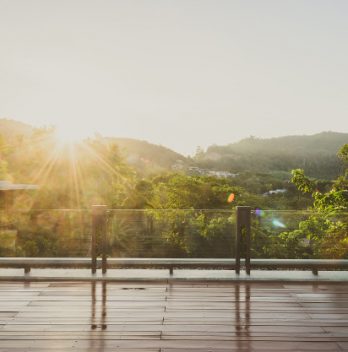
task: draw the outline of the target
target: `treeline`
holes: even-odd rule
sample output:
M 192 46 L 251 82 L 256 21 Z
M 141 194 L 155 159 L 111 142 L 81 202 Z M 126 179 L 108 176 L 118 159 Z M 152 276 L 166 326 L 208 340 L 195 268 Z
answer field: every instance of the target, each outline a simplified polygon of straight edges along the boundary
M 261 139 L 253 137 L 248 138 L 236 143 L 225 146 L 211 146 L 206 151 L 198 150 L 194 159 L 199 166 L 219 170 L 225 170 L 233 172 L 241 172 L 245 171 L 256 172 L 273 173 L 282 171 L 289 172 L 293 169 L 298 168 L 304 169 L 306 173 L 312 177 L 329 180 L 336 178 L 342 171 L 342 164 L 336 155 L 338 149 L 343 145 L 348 142 L 348 134 L 344 133 L 324 132 L 310 136 L 291 136 L 267 139 Z
M 0 179 L 21 183 L 32 183 L 41 186 L 38 191 L 16 193 L 11 203 L 6 203 L 6 208 L 0 211 L 0 255 L 43 256 L 88 255 L 91 234 L 90 209 L 92 204 L 106 204 L 111 210 L 109 214 L 109 256 L 125 256 L 224 257 L 234 256 L 234 238 L 235 218 L 232 213 L 236 205 L 247 205 L 253 208 L 253 257 L 332 257 L 347 258 L 347 235 L 348 183 L 347 179 L 348 143 L 339 149 L 338 157 L 341 173 L 337 178 L 327 181 L 311 179 L 298 164 L 291 175 L 286 172 L 262 172 L 240 171 L 236 177 L 226 178 L 198 175 L 187 175 L 184 170 L 177 172 L 161 169 L 156 172 L 142 173 L 132 166 L 124 156 L 115 141 L 97 136 L 78 144 L 63 144 L 57 140 L 53 128 L 35 130 L 30 133 L 15 136 L 3 135 L 0 139 Z M 292 210 L 299 211 L 288 215 L 278 210 Z M 311 209 L 311 213 L 304 213 L 303 209 Z M 283 190 L 272 194 L 269 190 Z
M 187 175 L 185 170 L 174 172 L 168 168 L 151 168 L 151 163 L 140 159 L 136 167 L 125 157 L 119 145 L 112 139 L 107 139 L 97 136 L 75 145 L 65 145 L 55 139 L 54 129 L 35 129 L 30 133 L 25 125 L 19 124 L 19 130 L 26 133 L 16 135 L 7 129 L 7 133 L 0 137 L 0 180 L 8 180 L 18 183 L 27 183 L 40 185 L 40 191 L 17 193 L 13 203 L 13 208 L 32 209 L 79 208 L 88 208 L 93 204 L 105 204 L 112 208 L 160 208 L 228 209 L 236 205 L 249 205 L 253 207 L 281 209 L 294 209 L 306 207 L 309 203 L 309 197 L 301 195 L 289 181 L 290 175 L 263 173 L 242 172 L 234 178 L 220 178 L 209 176 Z M 266 196 L 263 194 L 274 189 L 284 189 L 286 193 Z M 230 192 L 236 194 L 232 205 L 226 202 Z M 146 145 L 151 151 L 154 147 L 145 142 L 140 142 L 146 155 Z M 148 172 L 138 171 L 143 162 Z M 127 144 L 134 142 L 127 140 L 122 141 Z M 171 154 L 172 161 L 178 156 Z M 170 153 L 166 148 L 161 147 L 165 152 Z

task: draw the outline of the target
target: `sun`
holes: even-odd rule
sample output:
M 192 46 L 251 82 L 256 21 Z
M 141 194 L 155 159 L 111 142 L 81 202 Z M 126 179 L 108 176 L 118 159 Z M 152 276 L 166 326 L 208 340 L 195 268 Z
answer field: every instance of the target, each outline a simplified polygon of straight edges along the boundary
M 80 143 L 84 138 L 83 134 L 77 129 L 71 126 L 63 127 L 59 126 L 55 128 L 55 133 L 54 133 L 56 141 L 58 145 L 63 147 L 65 146 L 74 145 Z

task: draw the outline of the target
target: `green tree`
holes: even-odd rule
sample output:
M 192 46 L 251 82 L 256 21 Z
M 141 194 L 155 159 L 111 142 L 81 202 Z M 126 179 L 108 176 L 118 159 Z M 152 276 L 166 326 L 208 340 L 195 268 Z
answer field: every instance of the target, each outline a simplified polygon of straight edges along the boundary
M 293 246 L 298 247 L 303 240 L 307 239 L 310 248 L 314 257 L 327 258 L 348 258 L 348 191 L 348 175 L 347 171 L 348 151 L 348 144 L 346 144 L 339 150 L 338 155 L 343 163 L 343 174 L 333 181 L 331 189 L 325 192 L 319 191 L 317 187 L 318 182 L 305 176 L 303 170 L 294 170 L 292 181 L 302 193 L 311 193 L 313 201 L 311 209 L 313 213 L 307 220 L 300 222 L 298 230 L 291 232 L 285 232 L 280 236 L 286 241 L 291 240 Z

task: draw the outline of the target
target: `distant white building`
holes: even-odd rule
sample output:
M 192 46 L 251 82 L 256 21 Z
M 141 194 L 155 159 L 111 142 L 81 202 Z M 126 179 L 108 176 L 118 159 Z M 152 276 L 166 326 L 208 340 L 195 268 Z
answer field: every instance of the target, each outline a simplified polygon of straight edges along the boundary
M 205 170 L 198 167 L 189 167 L 188 169 L 189 173 L 196 175 L 204 175 L 204 172 Z
M 233 178 L 239 175 L 237 174 L 239 173 L 233 173 L 226 171 L 219 171 L 207 170 L 207 175 L 212 176 L 214 176 L 220 178 Z
M 204 169 L 197 167 L 189 167 L 188 169 L 189 173 L 196 175 L 209 176 L 211 176 L 219 178 L 233 178 L 239 175 L 239 174 L 226 171 L 219 171 Z
M 264 193 L 262 194 L 265 196 L 280 194 L 283 194 L 287 192 L 287 189 L 274 189 L 276 190 L 271 190 Z

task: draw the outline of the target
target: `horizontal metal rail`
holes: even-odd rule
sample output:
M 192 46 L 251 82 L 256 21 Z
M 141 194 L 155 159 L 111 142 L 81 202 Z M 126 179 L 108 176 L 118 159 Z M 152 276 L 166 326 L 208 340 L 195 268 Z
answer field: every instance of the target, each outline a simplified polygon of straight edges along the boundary
M 169 269 L 172 275 L 174 268 L 187 268 L 236 269 L 236 259 L 225 258 L 156 258 L 107 258 L 107 268 L 164 268 Z M 250 259 L 250 268 L 255 269 L 285 269 L 310 270 L 317 275 L 319 270 L 348 270 L 348 260 L 342 259 L 335 260 L 327 259 Z M 0 257 L 0 267 L 5 268 L 23 268 L 25 273 L 29 273 L 31 268 L 91 268 L 91 258 L 86 257 L 72 258 L 61 258 L 43 257 L 39 258 L 23 257 Z M 98 258 L 96 264 L 98 269 L 102 267 L 102 259 Z M 245 260 L 240 258 L 240 265 L 245 266 Z

